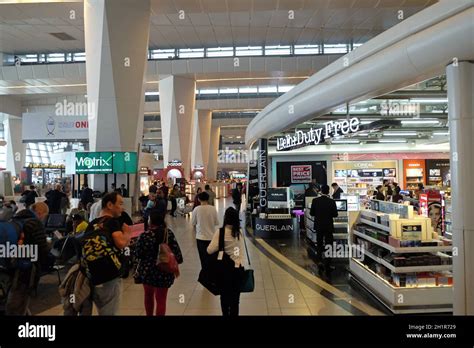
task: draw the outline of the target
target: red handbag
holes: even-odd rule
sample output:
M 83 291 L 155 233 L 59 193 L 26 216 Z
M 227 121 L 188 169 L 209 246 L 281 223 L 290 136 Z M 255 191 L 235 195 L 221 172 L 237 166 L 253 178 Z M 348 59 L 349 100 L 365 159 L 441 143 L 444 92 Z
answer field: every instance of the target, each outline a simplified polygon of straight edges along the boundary
M 165 273 L 171 273 L 178 277 L 180 273 L 179 272 L 179 266 L 176 257 L 172 251 L 168 244 L 168 230 L 166 227 L 164 233 L 164 238 L 163 242 L 159 246 L 158 256 L 156 264 L 159 270 Z

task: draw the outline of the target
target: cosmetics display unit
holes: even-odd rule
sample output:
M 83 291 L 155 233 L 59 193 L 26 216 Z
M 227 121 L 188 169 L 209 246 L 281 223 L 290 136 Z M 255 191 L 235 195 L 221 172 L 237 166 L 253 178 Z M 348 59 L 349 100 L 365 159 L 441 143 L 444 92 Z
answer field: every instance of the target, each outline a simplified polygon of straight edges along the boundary
M 412 206 L 374 200 L 370 204 L 370 209 L 361 210 L 356 221 L 351 227 L 350 242 L 363 250 L 363 258 L 350 258 L 350 277 L 365 288 L 395 314 L 412 313 L 452 312 L 453 294 L 452 258 L 449 254 L 452 250 L 450 243 L 440 237 L 431 227 L 431 219 L 414 214 Z

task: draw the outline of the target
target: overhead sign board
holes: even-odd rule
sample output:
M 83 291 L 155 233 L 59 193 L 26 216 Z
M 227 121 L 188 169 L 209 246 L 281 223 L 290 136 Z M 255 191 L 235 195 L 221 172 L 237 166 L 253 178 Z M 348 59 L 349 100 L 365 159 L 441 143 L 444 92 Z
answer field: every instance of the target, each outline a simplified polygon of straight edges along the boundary
M 77 152 L 75 155 L 75 174 L 135 174 L 137 171 L 137 152 Z
M 22 130 L 22 138 L 23 142 L 47 142 L 52 141 L 56 142 L 63 141 L 87 141 L 89 137 L 88 129 L 89 125 L 87 116 L 59 116 L 42 113 L 23 113 Z
M 316 128 L 310 128 L 308 131 L 298 130 L 292 135 L 286 135 L 286 136 L 277 138 L 277 151 L 289 150 L 300 147 L 310 145 L 317 145 L 324 142 L 326 139 L 343 136 L 353 133 L 358 132 L 361 124 L 359 118 L 353 118 L 342 121 L 332 121 L 324 123 L 322 127 Z

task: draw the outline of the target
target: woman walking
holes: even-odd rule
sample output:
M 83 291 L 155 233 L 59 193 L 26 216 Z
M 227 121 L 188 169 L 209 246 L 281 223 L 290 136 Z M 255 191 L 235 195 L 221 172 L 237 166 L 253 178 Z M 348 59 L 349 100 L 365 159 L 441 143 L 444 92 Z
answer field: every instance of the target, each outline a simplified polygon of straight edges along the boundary
M 223 259 L 216 262 L 222 262 L 222 267 L 219 268 L 219 286 L 221 294 L 221 305 L 223 316 L 239 316 L 240 291 L 244 269 L 243 266 L 243 258 L 244 250 L 242 241 L 243 237 L 241 233 L 240 226 L 239 212 L 234 207 L 230 207 L 225 211 L 223 227 L 219 231 L 215 233 L 212 240 L 207 249 L 208 254 L 213 254 L 219 252 L 219 239 L 223 237 L 224 247 L 224 252 Z
M 173 233 L 166 225 L 163 214 L 155 210 L 150 212 L 149 223 L 149 230 L 140 235 L 135 251 L 135 255 L 138 260 L 138 265 L 137 270 L 134 276 L 136 282 L 143 284 L 145 295 L 145 308 L 147 316 L 153 316 L 154 308 L 156 301 L 156 316 L 164 316 L 166 312 L 166 305 L 168 289 L 171 287 L 175 279 L 175 274 L 165 272 L 159 269 L 157 265 L 157 259 L 159 252 L 160 244 L 167 243 L 179 264 L 183 262 L 181 250 Z

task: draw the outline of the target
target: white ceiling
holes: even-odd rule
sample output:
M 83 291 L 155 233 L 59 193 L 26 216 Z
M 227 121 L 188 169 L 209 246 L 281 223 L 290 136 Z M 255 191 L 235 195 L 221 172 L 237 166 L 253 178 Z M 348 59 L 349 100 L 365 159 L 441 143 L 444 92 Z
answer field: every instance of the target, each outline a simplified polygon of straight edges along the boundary
M 152 14 L 150 34 L 150 47 L 171 48 L 295 44 L 340 43 L 353 41 L 357 43 L 366 41 L 399 22 L 398 11 L 404 10 L 404 19 L 428 6 L 434 4 L 437 0 L 152 0 Z M 0 4 L 0 51 L 12 53 L 70 51 L 84 50 L 83 3 L 4 4 Z M 64 32 L 77 39 L 73 41 L 62 41 L 48 34 Z M 289 11 L 294 11 L 294 19 L 289 19 Z M 184 11 L 184 19 L 179 18 L 180 11 Z M 75 19 L 71 19 L 71 11 L 74 11 Z

